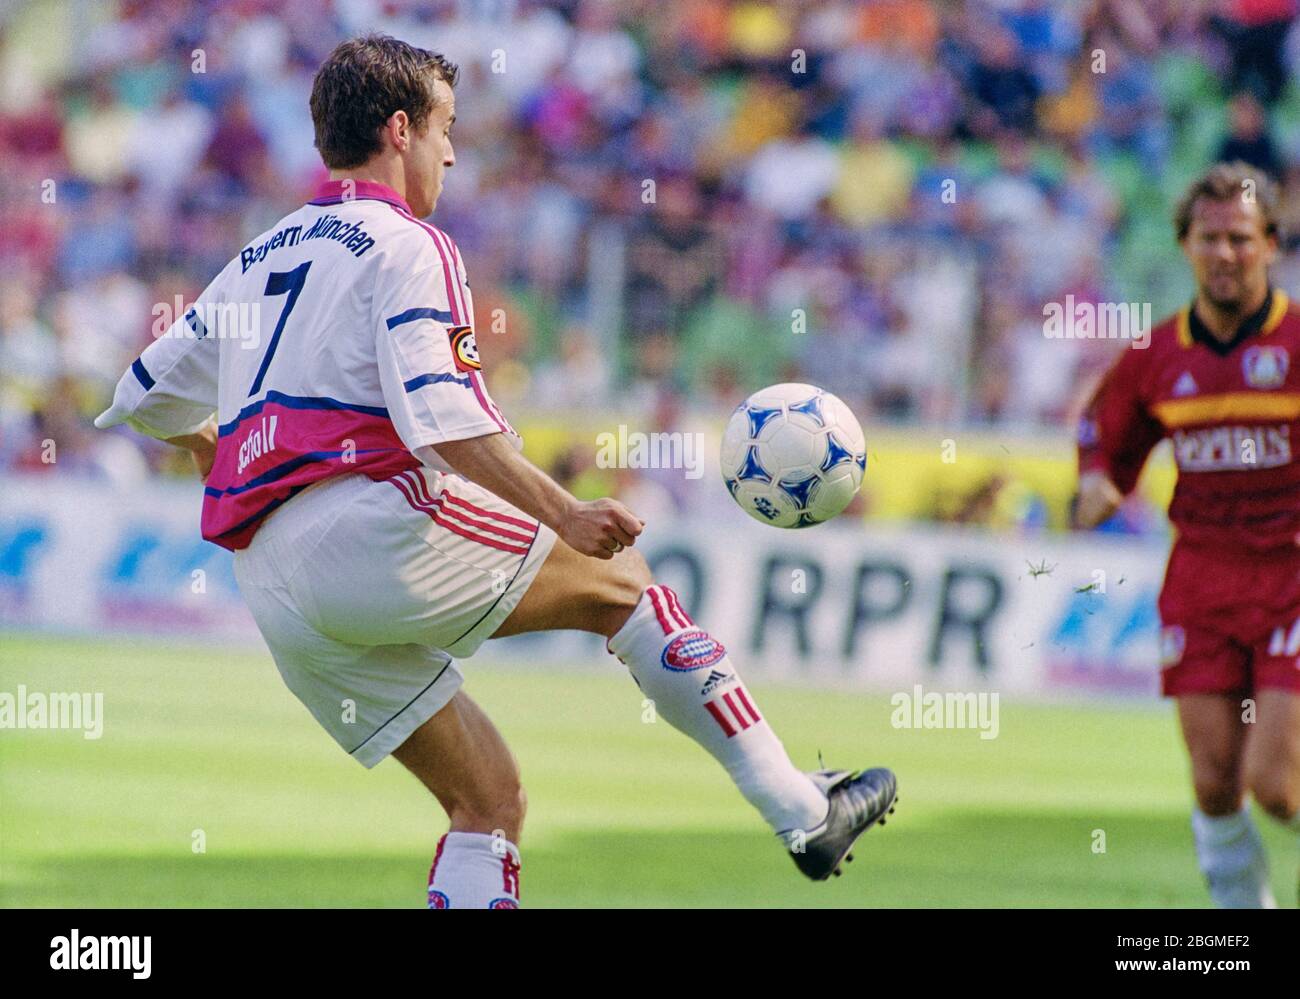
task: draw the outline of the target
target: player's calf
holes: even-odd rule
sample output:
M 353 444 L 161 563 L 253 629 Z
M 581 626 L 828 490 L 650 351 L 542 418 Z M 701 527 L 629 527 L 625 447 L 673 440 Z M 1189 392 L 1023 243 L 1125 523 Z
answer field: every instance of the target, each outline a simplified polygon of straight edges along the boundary
M 1274 765 L 1265 767 L 1248 774 L 1248 780 L 1251 793 L 1258 805 L 1271 816 L 1284 824 L 1300 823 L 1300 781 L 1285 765 L 1285 761 L 1277 761 Z
M 662 585 L 646 586 L 620 628 L 608 639 L 608 647 L 627 667 L 658 715 L 702 746 L 722 764 L 743 794 L 777 833 L 815 830 L 827 818 L 828 798 L 814 781 L 794 766 L 719 641 L 691 620 L 674 591 Z
M 1242 724 L 1237 700 L 1230 696 L 1201 693 L 1186 693 L 1177 696 L 1179 719 L 1191 766 L 1193 787 L 1198 807 L 1203 814 L 1213 817 L 1234 814 L 1241 808 L 1245 788 L 1242 781 L 1246 727 Z
M 1243 791 L 1241 783 L 1234 775 L 1228 776 L 1196 772 L 1193 778 L 1193 790 L 1200 811 L 1211 816 L 1220 816 L 1234 813 L 1241 807 L 1243 799 Z
M 1300 831 L 1300 695 L 1289 689 L 1267 689 L 1256 691 L 1257 720 L 1247 745 L 1244 764 L 1245 781 L 1258 804 L 1275 819 Z M 1288 665 L 1288 670 L 1294 673 L 1294 668 Z
M 1252 789 L 1256 802 L 1272 817 L 1285 824 L 1292 824 L 1300 819 L 1300 796 L 1293 793 L 1291 789 L 1279 783 L 1257 785 Z
M 1198 807 L 1193 810 L 1191 826 L 1199 866 L 1205 878 L 1212 901 L 1220 908 L 1269 908 L 1274 904 L 1268 885 L 1267 856 L 1248 807 L 1242 807 L 1245 734 L 1236 697 L 1218 694 L 1189 693 L 1178 695 L 1179 718 L 1192 767 L 1193 783 Z
M 428 883 L 429 908 L 518 908 L 520 860 L 517 846 L 527 805 L 515 758 L 488 717 L 461 691 L 441 710 L 421 726 L 393 753 L 435 796 L 450 818 L 450 831 L 439 840 Z

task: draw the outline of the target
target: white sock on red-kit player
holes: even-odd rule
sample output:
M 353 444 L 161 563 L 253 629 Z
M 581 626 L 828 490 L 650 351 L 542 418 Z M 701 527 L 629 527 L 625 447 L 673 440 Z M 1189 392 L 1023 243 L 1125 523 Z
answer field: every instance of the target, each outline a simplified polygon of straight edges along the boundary
M 1250 815 L 1248 805 L 1241 810 L 1224 816 L 1210 816 L 1197 809 L 1193 810 L 1192 825 L 1198 862 L 1206 878 L 1212 900 L 1218 908 L 1277 908 L 1269 885 L 1267 859 L 1262 841 Z

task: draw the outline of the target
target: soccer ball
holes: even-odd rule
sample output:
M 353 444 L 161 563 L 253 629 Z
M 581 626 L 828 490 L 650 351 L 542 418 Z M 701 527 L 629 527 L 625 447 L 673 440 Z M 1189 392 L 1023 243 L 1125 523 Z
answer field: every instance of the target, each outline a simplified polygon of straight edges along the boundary
M 840 514 L 859 489 L 866 466 L 866 446 L 862 429 L 850 409 L 836 396 L 808 384 L 782 383 L 751 394 L 732 414 L 722 438 L 721 461 L 723 478 L 733 498 L 752 518 L 779 528 L 801 528 L 820 523 Z

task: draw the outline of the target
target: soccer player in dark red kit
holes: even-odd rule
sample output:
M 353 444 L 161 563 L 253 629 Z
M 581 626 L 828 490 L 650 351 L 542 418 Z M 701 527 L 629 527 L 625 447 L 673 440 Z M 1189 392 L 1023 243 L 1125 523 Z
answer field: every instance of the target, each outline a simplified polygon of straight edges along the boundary
M 1272 817 L 1300 833 L 1300 468 L 1292 449 L 1300 440 L 1300 372 L 1289 360 L 1300 355 L 1300 311 L 1268 278 L 1277 250 L 1277 195 L 1269 179 L 1243 163 L 1218 164 L 1191 185 L 1176 209 L 1175 230 L 1196 282 L 1195 300 L 1125 350 L 1099 385 L 1080 424 L 1077 526 L 1090 529 L 1108 518 L 1134 486 L 1149 452 L 1163 437 L 1171 438 L 1179 475 L 1169 514 L 1176 535 L 1159 601 L 1163 694 L 1174 697 L 1191 764 L 1196 803 L 1192 821 L 1197 857 L 1215 904 L 1222 907 L 1273 907 L 1265 853 L 1245 800 L 1248 793 Z

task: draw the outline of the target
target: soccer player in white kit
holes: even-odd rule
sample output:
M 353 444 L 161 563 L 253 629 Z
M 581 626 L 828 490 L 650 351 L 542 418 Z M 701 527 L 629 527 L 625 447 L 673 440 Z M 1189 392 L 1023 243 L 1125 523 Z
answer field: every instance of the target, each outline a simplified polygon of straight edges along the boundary
M 719 642 L 693 622 L 672 590 L 655 584 L 645 561 L 632 547 L 645 524 L 615 499 L 579 502 L 521 455 L 522 442 L 487 390 L 475 344 L 473 302 L 461 254 L 449 235 L 421 220 L 432 214 L 454 155 L 450 136 L 457 69 L 440 55 L 376 34 L 340 44 L 316 74 L 311 101 L 316 143 L 331 177 L 309 202 L 245 245 L 186 312 L 130 366 L 97 427 L 122 424 L 190 450 L 205 481 L 202 536 L 233 551 L 237 583 L 287 685 L 342 748 L 367 768 L 392 754 L 431 790 L 450 818 L 450 831 L 439 840 L 427 887 L 430 908 L 514 908 L 519 904 L 519 837 L 526 805 L 516 761 L 491 721 L 464 692 L 455 659 L 468 657 L 488 638 L 567 627 L 601 634 L 663 718 L 711 752 L 787 847 L 801 872 L 818 881 L 837 873 L 857 837 L 892 810 L 897 784 L 889 770 L 802 772 L 793 765 Z

